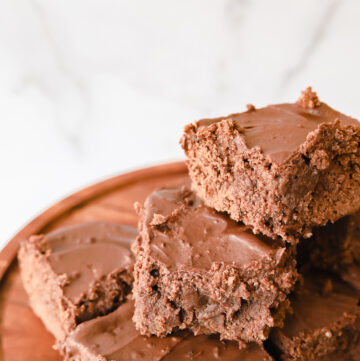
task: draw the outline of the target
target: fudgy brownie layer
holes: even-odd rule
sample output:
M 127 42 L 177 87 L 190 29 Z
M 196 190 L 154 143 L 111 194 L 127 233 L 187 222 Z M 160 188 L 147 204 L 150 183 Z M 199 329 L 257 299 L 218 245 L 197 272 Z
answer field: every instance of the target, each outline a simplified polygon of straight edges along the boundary
M 127 360 L 150 361 L 181 361 L 185 360 L 208 361 L 222 360 L 227 361 L 271 361 L 272 359 L 260 345 L 252 344 L 243 350 L 239 350 L 238 345 L 233 342 L 223 342 L 214 336 L 192 336 L 187 333 L 183 333 L 163 338 L 141 336 L 136 330 L 132 321 L 133 309 L 133 301 L 128 301 L 110 314 L 85 322 L 69 335 L 63 343 L 59 344 L 59 348 L 67 361 L 123 361 Z
M 255 233 L 262 233 L 274 238 L 279 236 L 288 241 L 295 242 L 301 237 L 310 237 L 313 226 L 325 225 L 329 221 L 333 222 L 348 214 L 355 212 L 360 206 L 360 122 L 338 112 L 321 102 L 309 87 L 295 104 L 284 104 L 272 105 L 259 109 L 252 107 L 246 112 L 215 119 L 206 119 L 187 126 L 181 141 L 186 157 L 193 188 L 209 207 L 213 207 L 217 210 L 228 212 L 233 219 L 252 226 Z
M 51 332 L 59 339 L 63 338 L 80 323 L 94 317 L 108 313 L 117 307 L 126 297 L 131 290 L 133 278 L 133 256 L 130 250 L 130 245 L 137 236 L 137 231 L 132 227 L 102 222 L 91 222 L 62 228 L 47 235 L 33 236 L 27 241 L 21 244 L 18 257 L 24 286 L 29 296 L 30 303 L 34 311 L 42 320 L 47 328 Z
M 304 277 L 304 284 L 300 286 L 291 299 L 293 313 L 286 317 L 284 327 L 280 329 L 276 328 L 271 331 L 270 338 L 279 352 L 282 360 L 300 360 L 304 361 L 321 360 L 358 360 L 357 352 L 360 345 L 360 308 L 359 304 L 360 294 L 346 284 L 331 278 L 324 274 L 311 273 Z
M 134 270 L 134 288 L 135 308 L 134 321 L 141 334 L 148 335 L 166 336 L 177 329 L 190 329 L 196 334 L 220 333 L 222 339 L 236 340 L 242 345 L 246 342 L 260 342 L 267 337 L 270 327 L 281 325 L 288 303 L 286 296 L 292 289 L 297 278 L 295 266 L 295 258 L 291 250 L 278 241 L 267 237 L 254 235 L 248 227 L 236 222 L 208 207 L 188 189 L 184 187 L 180 189 L 165 189 L 154 192 L 147 199 L 143 207 L 138 205 L 140 235 L 134 248 L 136 259 Z
M 330 223 L 325 226 L 314 229 L 313 236 L 308 240 L 304 240 L 299 243 L 297 255 L 299 269 L 304 271 L 314 269 L 327 271 L 341 278 L 360 290 L 360 211 L 344 217 L 332 224 Z

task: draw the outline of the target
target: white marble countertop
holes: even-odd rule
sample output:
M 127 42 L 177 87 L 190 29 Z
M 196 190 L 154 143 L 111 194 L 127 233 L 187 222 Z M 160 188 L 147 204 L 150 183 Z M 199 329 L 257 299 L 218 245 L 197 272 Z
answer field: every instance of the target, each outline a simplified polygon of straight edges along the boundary
M 272 102 L 292 101 L 297 98 L 301 89 L 313 84 L 321 99 L 350 115 L 360 117 L 360 73 L 359 20 L 360 2 L 353 0 L 273 0 L 186 0 L 182 1 L 162 0 L 76 0 L 70 1 L 40 0 L 1 0 L 0 6 L 0 248 L 29 220 L 56 201 L 76 190 L 103 178 L 131 169 L 184 158 L 178 143 L 184 124 L 202 117 L 221 115 L 245 109 L 245 104 L 265 105 Z

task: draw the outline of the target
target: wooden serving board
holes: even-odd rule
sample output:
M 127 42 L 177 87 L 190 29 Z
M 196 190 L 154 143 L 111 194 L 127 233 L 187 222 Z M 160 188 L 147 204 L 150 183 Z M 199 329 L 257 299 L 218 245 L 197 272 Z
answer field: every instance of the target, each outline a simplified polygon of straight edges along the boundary
M 47 210 L 22 229 L 8 244 L 0 254 L 0 338 L 1 342 L 0 361 L 50 361 L 62 359 L 52 347 L 55 341 L 51 334 L 47 332 L 41 322 L 33 313 L 29 306 L 27 296 L 23 288 L 16 258 L 19 242 L 33 234 L 46 233 L 64 225 L 74 224 L 94 220 L 100 220 L 109 221 L 136 226 L 137 222 L 137 217 L 132 205 L 136 201 L 143 202 L 147 195 L 153 190 L 160 187 L 176 186 L 189 182 L 185 165 L 181 162 L 168 164 L 136 171 L 109 179 L 89 187 L 68 197 Z

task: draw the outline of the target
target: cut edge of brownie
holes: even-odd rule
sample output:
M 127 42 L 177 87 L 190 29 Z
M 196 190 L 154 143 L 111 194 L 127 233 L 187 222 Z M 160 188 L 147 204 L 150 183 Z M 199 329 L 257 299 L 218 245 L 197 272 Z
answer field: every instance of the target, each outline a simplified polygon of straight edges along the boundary
M 354 297 L 353 305 L 350 310 L 346 310 L 334 320 L 329 321 L 326 325 L 315 327 L 311 330 L 304 330 L 299 332 L 295 335 L 287 335 L 282 328 L 274 328 L 271 332 L 269 341 L 272 345 L 271 347 L 283 361 L 308 360 L 323 360 L 344 359 L 345 356 L 349 355 L 350 359 L 357 352 L 360 345 L 360 309 L 359 304 L 360 294 L 354 292 L 358 297 Z M 308 273 L 305 277 L 305 285 L 312 282 L 318 282 L 317 277 L 320 273 L 322 280 L 321 289 L 308 291 L 304 285 L 300 285 L 295 292 L 295 298 L 297 292 L 306 292 L 316 297 L 314 293 L 319 292 L 324 297 L 326 296 L 330 298 L 335 297 L 332 293 L 337 291 L 341 296 L 345 297 L 346 292 L 352 293 L 351 288 L 335 278 L 329 278 L 324 276 L 326 275 L 320 272 L 314 274 Z M 310 322 L 302 319 L 302 317 L 308 318 L 312 316 L 299 314 L 299 316 L 294 316 L 299 324 Z M 326 317 L 332 318 L 331 316 L 323 312 L 320 305 L 319 313 Z M 343 294 L 338 285 L 342 285 L 348 290 Z M 310 307 L 319 307 L 319 303 L 311 303 Z M 297 312 L 296 305 L 293 305 L 295 315 Z M 331 305 L 333 310 L 337 309 L 335 305 Z M 323 302 L 323 309 L 327 307 Z M 288 317 L 292 318 L 291 313 Z M 287 319 L 285 319 L 285 324 L 287 323 Z M 332 285 L 335 281 L 335 286 Z
M 194 270 L 187 271 L 183 269 L 174 270 L 170 269 L 162 262 L 153 258 L 150 254 L 150 248 L 152 230 L 146 227 L 156 227 L 160 224 L 147 224 L 144 208 L 138 205 L 137 209 L 140 216 L 139 226 L 140 234 L 133 248 L 136 258 L 134 270 L 134 285 L 133 290 L 135 302 L 134 322 L 142 335 L 156 335 L 162 337 L 178 329 L 190 329 L 196 334 L 219 333 L 222 339 L 230 339 L 238 341 L 240 346 L 244 346 L 248 342 L 261 342 L 267 338 L 271 327 L 281 326 L 289 303 L 286 296 L 291 292 L 298 277 L 292 247 L 280 249 L 260 261 L 251 262 L 243 271 L 234 265 L 214 262 L 209 270 L 203 272 Z M 190 192 L 183 187 L 182 192 Z M 156 216 L 164 220 L 161 214 Z M 166 228 L 165 223 L 159 226 Z
M 30 304 L 36 315 L 41 319 L 48 330 L 58 339 L 62 339 L 79 324 L 85 321 L 112 311 L 126 299 L 132 288 L 133 277 L 132 272 L 132 265 L 127 269 L 121 268 L 115 269 L 108 275 L 91 283 L 86 291 L 82 293 L 76 302 L 66 296 L 64 289 L 73 278 L 77 279 L 76 259 L 74 263 L 74 274 L 59 274 L 54 271 L 48 259 L 52 252 L 50 244 L 44 235 L 35 235 L 22 242 L 18 254 L 18 258 L 24 287 L 28 295 Z M 86 227 L 89 223 L 84 223 L 74 227 Z M 97 223 L 105 224 L 104 222 L 92 222 Z M 64 227 L 63 230 L 72 227 Z
M 340 218 L 357 210 L 360 206 L 360 126 L 350 125 L 342 126 L 339 120 L 321 124 L 307 135 L 306 139 L 284 162 L 278 163 L 262 152 L 259 146 L 249 148 L 243 135 L 244 131 L 230 116 L 219 119 L 210 125 L 199 127 L 196 123 L 186 126 L 181 142 L 187 157 L 187 164 L 192 182 L 192 187 L 205 202 L 209 206 L 219 211 L 228 213 L 235 220 L 252 226 L 255 233 L 262 233 L 273 238 L 280 237 L 295 244 L 301 237 L 311 237 L 312 227 L 324 225 L 329 221 L 333 222 Z M 303 99 L 302 103 L 307 106 L 311 100 Z M 316 112 L 317 101 L 313 105 Z
M 61 319 L 60 315 L 61 299 L 62 298 L 56 275 L 54 275 L 52 270 L 44 259 L 44 255 L 42 251 L 38 249 L 37 242 L 42 238 L 34 237 L 30 237 L 29 241 L 22 242 L 18 254 L 18 258 L 23 285 L 28 295 L 30 305 L 35 314 L 41 319 L 47 329 L 57 338 L 64 338 L 66 334 L 72 329 L 72 323 Z M 75 324 L 75 320 L 72 322 Z

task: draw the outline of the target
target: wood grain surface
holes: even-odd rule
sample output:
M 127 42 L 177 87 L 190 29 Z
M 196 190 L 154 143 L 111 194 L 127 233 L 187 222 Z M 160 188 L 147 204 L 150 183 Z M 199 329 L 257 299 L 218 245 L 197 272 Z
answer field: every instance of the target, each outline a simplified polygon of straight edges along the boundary
M 97 220 L 109 221 L 136 226 L 137 222 L 137 217 L 132 205 L 136 201 L 143 202 L 146 196 L 153 190 L 160 187 L 176 186 L 189 182 L 185 165 L 181 162 L 168 164 L 136 171 L 109 179 L 94 185 L 74 194 L 53 206 L 36 218 L 20 231 L 8 244 L 0 254 L 0 337 L 1 343 L 0 360 L 7 361 L 49 361 L 62 360 L 57 352 L 53 350 L 54 338 L 46 330 L 39 319 L 34 315 L 28 304 L 27 296 L 23 288 L 16 259 L 19 242 L 33 234 L 45 233 L 65 225 L 80 223 L 84 221 Z

